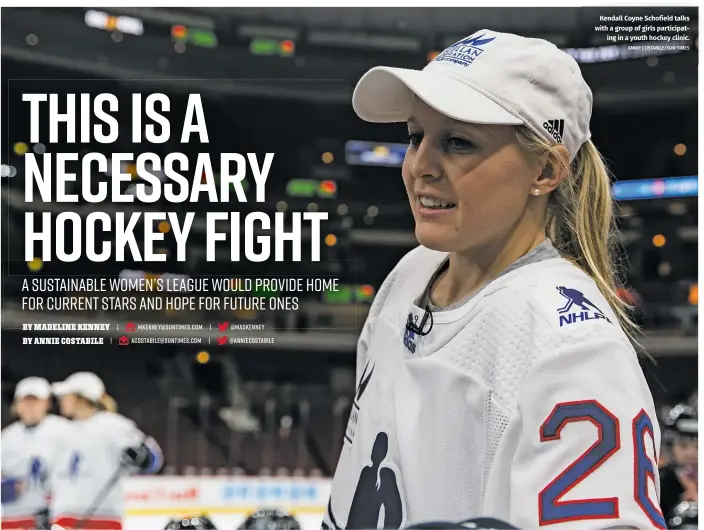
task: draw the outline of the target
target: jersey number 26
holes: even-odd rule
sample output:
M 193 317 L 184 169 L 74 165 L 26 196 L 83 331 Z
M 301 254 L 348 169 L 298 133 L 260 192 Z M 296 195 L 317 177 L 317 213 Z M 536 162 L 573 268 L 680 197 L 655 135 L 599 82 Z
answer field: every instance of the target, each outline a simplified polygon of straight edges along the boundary
M 540 442 L 550 442 L 560 439 L 562 429 L 569 423 L 578 422 L 590 422 L 598 429 L 598 439 L 578 458 L 548 484 L 539 494 L 539 526 L 577 520 L 602 519 L 614 519 L 619 517 L 619 499 L 615 497 L 565 501 L 561 499 L 578 484 L 595 471 L 620 449 L 620 429 L 619 420 L 596 400 L 558 403 L 540 428 Z M 632 426 L 634 453 L 634 483 L 633 490 L 634 500 L 656 528 L 665 529 L 666 525 L 659 507 L 654 504 L 648 495 L 648 482 L 655 480 L 655 465 L 646 452 L 646 433 L 655 448 L 653 428 L 651 420 L 645 411 L 641 410 L 632 421 Z

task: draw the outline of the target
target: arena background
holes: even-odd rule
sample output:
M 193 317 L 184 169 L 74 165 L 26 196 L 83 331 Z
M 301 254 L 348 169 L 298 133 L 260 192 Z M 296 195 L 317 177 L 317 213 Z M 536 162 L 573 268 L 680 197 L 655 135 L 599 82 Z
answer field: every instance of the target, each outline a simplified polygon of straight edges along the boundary
M 644 345 L 653 358 L 642 363 L 660 411 L 697 396 L 697 180 L 698 166 L 697 107 L 698 9 L 676 8 L 691 18 L 691 51 L 645 54 L 608 42 L 594 30 L 600 15 L 621 14 L 626 8 L 587 8 L 94 8 L 2 8 L 2 353 L 2 424 L 8 425 L 14 383 L 30 374 L 58 380 L 77 370 L 92 370 L 104 379 L 121 412 L 155 435 L 166 452 L 163 476 L 135 482 L 130 492 L 128 530 L 162 526 L 171 515 L 209 511 L 218 525 L 230 528 L 257 506 L 281 506 L 293 511 L 307 528 L 317 528 L 327 499 L 326 489 L 340 449 L 354 389 L 355 343 L 373 295 L 398 259 L 416 244 L 399 168 L 405 147 L 405 126 L 371 125 L 356 118 L 350 104 L 353 86 L 366 69 L 379 64 L 419 68 L 449 44 L 483 27 L 544 38 L 575 55 L 594 94 L 592 137 L 607 159 L 615 177 L 614 192 L 621 210 L 627 288 L 622 295 L 637 303 Z M 168 93 L 175 109 L 184 108 L 188 92 L 202 93 L 213 152 L 276 152 L 265 211 L 329 211 L 322 262 L 233 264 L 226 253 L 214 264 L 198 258 L 203 250 L 198 237 L 189 239 L 194 258 L 182 264 L 171 258 L 174 247 L 167 236 L 163 250 L 170 258 L 162 264 L 77 262 L 73 264 L 26 262 L 23 249 L 24 211 L 28 208 L 62 211 L 66 205 L 24 204 L 24 152 L 74 150 L 73 146 L 30 143 L 28 114 L 19 94 L 36 90 L 51 93 L 112 92 L 125 98 L 137 91 Z M 111 312 L 91 315 L 23 312 L 20 303 L 22 278 L 41 275 L 160 275 L 314 275 L 337 277 L 346 288 L 304 301 L 298 312 L 162 313 Z M 112 344 L 100 346 L 23 346 L 23 322 L 115 322 L 197 322 L 266 323 L 276 337 L 275 348 L 207 345 L 217 332 L 202 333 L 203 345 L 118 345 L 116 330 Z M 233 206 L 197 203 L 198 211 L 256 208 L 251 203 Z M 630 14 L 673 14 L 675 8 L 628 8 Z M 198 147 L 162 145 L 160 154 Z M 98 144 L 80 146 L 84 151 L 106 149 Z M 133 152 L 136 146 L 126 145 L 109 150 Z M 88 214 L 92 207 L 83 203 L 76 210 Z

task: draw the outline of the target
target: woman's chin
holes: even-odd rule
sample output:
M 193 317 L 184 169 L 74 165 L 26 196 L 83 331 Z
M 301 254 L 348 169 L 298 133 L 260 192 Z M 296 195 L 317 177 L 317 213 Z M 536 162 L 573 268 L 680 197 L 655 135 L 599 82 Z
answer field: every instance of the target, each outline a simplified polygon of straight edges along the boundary
M 419 244 L 432 250 L 443 252 L 450 252 L 454 251 L 455 236 L 454 232 L 450 234 L 450 230 L 446 227 L 432 226 L 428 226 L 424 223 L 416 223 L 415 234 Z

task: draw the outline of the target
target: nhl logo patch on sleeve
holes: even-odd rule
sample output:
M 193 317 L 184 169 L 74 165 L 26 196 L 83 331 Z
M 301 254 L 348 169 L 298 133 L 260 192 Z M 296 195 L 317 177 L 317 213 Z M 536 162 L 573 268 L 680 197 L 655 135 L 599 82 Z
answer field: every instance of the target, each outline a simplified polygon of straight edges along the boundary
M 557 311 L 559 318 L 559 326 L 571 325 L 580 322 L 597 319 L 603 319 L 609 322 L 611 321 L 605 316 L 604 312 L 586 297 L 584 293 L 576 289 L 563 286 L 557 286 L 557 290 L 565 302 L 563 306 L 559 307 Z
M 553 327 L 560 330 L 583 327 L 600 321 L 609 324 L 613 324 L 611 315 L 608 311 L 608 305 L 598 293 L 594 294 L 586 290 L 582 285 L 574 286 L 566 284 L 532 287 L 530 290 L 538 306 L 542 309 L 545 316 Z

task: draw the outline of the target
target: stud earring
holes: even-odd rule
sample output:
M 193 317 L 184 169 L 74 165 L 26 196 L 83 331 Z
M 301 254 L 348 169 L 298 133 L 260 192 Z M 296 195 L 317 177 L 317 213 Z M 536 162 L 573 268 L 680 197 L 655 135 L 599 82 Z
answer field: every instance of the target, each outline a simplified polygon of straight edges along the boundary
M 536 189 L 533 189 L 532 193 L 537 196 L 538 195 L 540 195 L 540 190 L 538 188 L 534 188 Z

